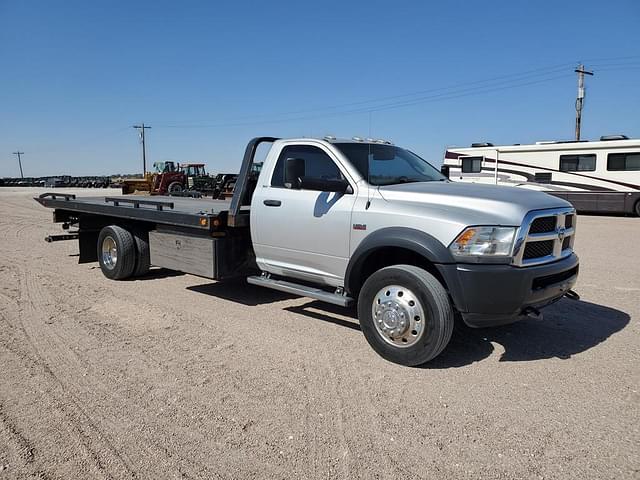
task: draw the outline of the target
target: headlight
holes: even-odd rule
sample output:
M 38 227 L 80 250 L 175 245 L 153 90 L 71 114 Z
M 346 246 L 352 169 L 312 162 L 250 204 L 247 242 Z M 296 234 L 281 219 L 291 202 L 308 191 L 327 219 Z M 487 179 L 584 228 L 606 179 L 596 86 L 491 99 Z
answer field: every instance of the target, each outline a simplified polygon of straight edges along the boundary
M 449 248 L 453 256 L 461 260 L 481 261 L 493 259 L 507 258 L 511 256 L 512 248 L 516 230 L 515 227 L 480 226 L 478 227 L 470 227 L 464 230 L 451 244 Z

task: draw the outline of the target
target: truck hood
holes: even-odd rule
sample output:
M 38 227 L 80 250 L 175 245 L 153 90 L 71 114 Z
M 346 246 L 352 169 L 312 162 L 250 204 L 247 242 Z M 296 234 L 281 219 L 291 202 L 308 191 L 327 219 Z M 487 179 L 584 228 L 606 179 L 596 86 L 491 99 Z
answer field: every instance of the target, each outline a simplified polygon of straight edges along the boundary
M 379 192 L 383 199 L 389 202 L 403 203 L 414 208 L 424 205 L 425 208 L 446 210 L 450 220 L 472 225 L 520 225 L 524 217 L 529 211 L 565 207 L 572 207 L 569 203 L 561 199 L 542 192 L 507 186 L 499 186 L 449 182 L 437 182 L 408 183 L 380 187 Z

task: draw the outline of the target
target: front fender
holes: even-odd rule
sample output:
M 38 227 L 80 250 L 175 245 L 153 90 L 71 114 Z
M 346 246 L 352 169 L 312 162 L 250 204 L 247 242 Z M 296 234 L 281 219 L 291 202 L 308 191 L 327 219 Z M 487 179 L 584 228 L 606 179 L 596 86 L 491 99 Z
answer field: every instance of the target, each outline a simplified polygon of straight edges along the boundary
M 433 264 L 451 264 L 455 263 L 454 259 L 447 247 L 434 237 L 420 230 L 404 227 L 389 227 L 374 231 L 363 239 L 351 256 L 350 260 L 345 273 L 345 290 L 352 292 L 360 277 L 366 259 L 378 249 L 392 247 L 402 248 L 413 252 L 425 258 Z

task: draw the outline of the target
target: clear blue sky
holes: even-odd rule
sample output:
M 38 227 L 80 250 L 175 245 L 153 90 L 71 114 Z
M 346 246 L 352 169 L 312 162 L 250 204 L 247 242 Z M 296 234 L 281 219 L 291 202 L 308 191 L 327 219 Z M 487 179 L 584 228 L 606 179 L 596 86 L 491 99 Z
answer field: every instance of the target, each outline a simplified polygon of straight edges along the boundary
M 444 147 L 482 141 L 517 143 L 573 137 L 576 86 L 575 63 L 582 61 L 597 74 L 588 78 L 583 134 L 588 139 L 615 132 L 640 137 L 640 1 L 516 1 L 315 2 L 113 1 L 56 1 L 0 0 L 0 176 L 18 176 L 14 150 L 23 150 L 25 175 L 74 174 L 99 174 L 140 171 L 140 145 L 132 124 L 144 121 L 154 127 L 148 133 L 148 160 L 206 161 L 212 171 L 236 170 L 247 139 L 260 135 L 287 136 L 359 135 L 389 138 L 439 165 Z

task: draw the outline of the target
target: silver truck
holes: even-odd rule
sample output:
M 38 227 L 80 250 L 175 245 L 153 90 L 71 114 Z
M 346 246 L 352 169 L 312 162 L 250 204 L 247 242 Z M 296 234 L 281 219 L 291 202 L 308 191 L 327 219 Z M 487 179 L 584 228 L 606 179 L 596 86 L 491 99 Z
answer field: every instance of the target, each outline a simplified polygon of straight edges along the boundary
M 434 167 L 410 151 L 383 141 L 355 139 L 280 139 L 259 136 L 248 143 L 231 201 L 166 197 L 127 196 L 83 199 L 68 194 L 46 193 L 35 200 L 54 210 L 54 221 L 76 230 L 48 237 L 48 241 L 78 239 L 81 263 L 98 261 L 105 276 L 116 281 L 146 274 L 151 264 L 220 281 L 243 275 L 249 283 L 343 306 L 357 305 L 358 318 L 365 337 L 376 353 L 393 362 L 411 366 L 426 363 L 442 352 L 451 338 L 456 313 L 472 328 L 509 324 L 571 293 L 578 275 L 578 258 L 573 251 L 577 214 L 568 202 L 543 193 L 492 186 L 452 183 Z M 272 144 L 263 162 L 256 163 L 256 149 L 262 144 Z

